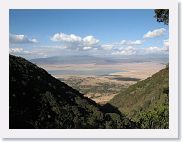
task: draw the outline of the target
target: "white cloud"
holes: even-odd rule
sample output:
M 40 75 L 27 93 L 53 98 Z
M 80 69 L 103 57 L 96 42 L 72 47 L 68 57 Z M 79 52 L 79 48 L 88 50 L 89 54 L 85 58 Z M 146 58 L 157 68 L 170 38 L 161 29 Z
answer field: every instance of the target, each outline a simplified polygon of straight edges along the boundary
M 166 30 L 167 29 L 161 28 L 160 29 L 156 29 L 152 31 L 149 31 L 145 34 L 144 34 L 143 38 L 152 38 L 160 36 L 162 36 Z
M 11 53 L 21 53 L 23 50 L 23 48 L 10 48 L 9 51 Z
M 131 46 L 129 46 L 125 48 L 121 48 L 117 51 L 115 51 L 111 54 L 114 55 L 135 55 L 137 51 L 135 50 L 137 49 Z
M 163 50 L 164 49 L 159 47 L 153 46 L 149 47 L 143 49 L 144 54 L 154 54 L 155 53 L 160 54 Z
M 9 37 L 9 42 L 13 44 L 20 43 L 20 44 L 23 43 L 37 43 L 38 42 L 37 39 L 33 38 L 34 39 L 31 39 L 24 35 L 20 35 L 10 34 Z
M 101 49 L 106 50 L 119 50 L 121 51 L 116 53 L 117 54 L 126 54 L 129 52 L 126 53 L 124 50 L 123 52 L 120 50 L 123 50 L 123 48 L 126 49 L 130 50 L 129 49 L 128 47 L 131 47 L 143 44 L 144 40 L 122 40 L 119 42 L 117 42 L 109 44 L 105 44 L 101 45 Z M 113 53 L 115 54 L 115 52 Z
M 123 45 L 127 45 L 129 46 L 136 45 L 140 45 L 144 42 L 141 40 L 133 40 L 135 41 L 129 40 L 123 40 L 117 44 Z
M 28 51 L 23 49 L 23 48 L 16 47 L 14 48 L 9 48 L 9 52 L 10 54 L 19 55 L 28 54 L 32 54 L 32 51 Z
M 102 50 L 108 52 L 112 50 L 114 50 L 122 46 L 123 45 L 125 47 L 139 45 L 143 44 L 144 40 L 122 40 L 122 41 L 110 44 L 99 44 L 99 40 L 93 36 L 91 35 L 90 35 L 83 37 L 74 34 L 56 33 L 50 39 L 54 42 L 59 42 L 61 46 L 63 46 L 69 49 L 73 49 L 78 51 L 81 50 L 87 51 L 90 50 L 90 51 L 92 50 L 96 51 L 96 49 L 100 51 Z M 122 54 L 135 54 L 133 53 L 128 53 L 132 51 L 123 51 Z
M 73 34 L 68 35 L 63 33 L 57 33 L 55 34 L 51 37 L 52 42 L 53 41 L 66 42 L 74 43 L 72 42 L 81 42 L 82 39 L 80 39 L 82 38 Z
M 94 37 L 95 36 L 90 35 L 82 38 L 82 37 L 72 34 L 58 33 L 57 33 L 53 35 L 50 39 L 55 42 L 71 43 L 79 43 L 83 45 L 89 45 L 87 46 L 92 45 L 94 45 L 100 42 L 99 41 L 99 40 Z
M 105 44 L 101 45 L 101 48 L 104 50 L 112 50 L 113 46 L 114 45 L 108 44 Z
M 54 49 L 59 49 L 63 50 L 68 48 L 68 47 L 63 45 L 63 46 L 56 45 L 54 46 L 47 46 L 47 48 L 54 48 L 52 49 L 56 48 Z
M 98 42 L 100 41 L 93 36 L 87 36 L 83 38 L 83 44 L 88 46 L 89 45 L 94 45 L 100 43 Z
M 50 39 L 54 42 L 58 42 L 63 45 L 70 49 L 84 50 L 88 50 L 88 46 L 89 47 L 96 46 L 98 46 L 99 40 L 95 38 L 95 37 L 91 35 L 83 37 L 83 38 L 79 36 L 73 34 L 57 33 L 53 35 Z M 87 47 L 87 48 L 85 48 L 83 47 Z
M 169 48 L 169 40 L 168 39 L 163 41 L 163 46 L 164 50 L 167 50 L 168 52 Z
M 13 55 L 21 56 L 25 58 L 31 59 L 34 58 L 47 57 L 49 51 L 40 49 L 32 50 L 25 50 L 22 48 L 17 47 L 13 48 L 9 48 L 9 53 Z
M 117 50 L 113 51 L 112 54 L 113 55 L 141 55 L 156 54 L 167 54 L 168 52 L 169 51 L 165 48 L 167 47 L 164 47 L 160 48 L 162 47 L 152 46 L 143 48 L 139 48 L 130 46 L 126 47 L 122 47 Z
M 92 48 L 92 51 L 97 51 L 99 49 L 97 48 Z
M 39 45 L 37 46 L 33 46 L 36 48 L 50 49 L 59 49 L 63 50 L 69 48 L 67 46 L 63 45 Z
M 93 48 L 91 47 L 83 47 L 83 50 L 91 50 Z
M 138 55 L 159 54 L 164 54 L 168 53 L 169 45 L 169 41 L 168 39 L 163 41 L 163 47 L 152 46 L 148 47 L 141 47 L 138 45 L 142 45 L 145 41 L 145 39 L 139 40 L 122 40 L 119 42 L 110 43 L 106 44 L 100 44 L 98 39 L 91 35 L 83 37 L 76 35 L 72 34 L 56 33 L 49 39 L 53 41 L 58 43 L 53 43 L 50 45 L 39 45 L 41 46 L 36 45 L 32 46 L 35 48 L 28 50 L 24 50 L 27 48 L 18 48 L 14 45 L 12 43 L 12 47 L 16 47 L 16 48 L 10 48 L 9 51 L 11 54 L 20 55 L 32 58 L 39 57 L 44 57 L 51 56 L 68 54 L 72 54 L 72 50 L 74 50 L 74 54 L 86 54 L 84 53 L 99 55 L 116 55 L 121 56 L 134 55 Z M 27 43 L 35 43 L 38 41 L 35 39 L 30 39 L 28 38 L 24 35 L 12 35 L 11 33 L 11 41 L 15 43 Z M 156 29 L 149 34 L 153 32 L 157 36 Z
M 143 53 L 141 54 L 164 54 L 168 53 L 169 45 L 169 41 L 168 40 L 164 40 L 163 43 L 163 47 L 152 46 L 150 47 L 145 48 L 139 52 Z

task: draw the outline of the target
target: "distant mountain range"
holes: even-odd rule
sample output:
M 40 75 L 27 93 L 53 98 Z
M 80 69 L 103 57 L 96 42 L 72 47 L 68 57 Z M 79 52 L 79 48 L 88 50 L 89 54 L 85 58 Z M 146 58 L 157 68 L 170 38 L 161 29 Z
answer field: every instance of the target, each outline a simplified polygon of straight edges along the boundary
M 33 63 L 38 64 L 93 64 L 107 64 L 124 63 L 141 62 L 149 62 L 154 61 L 162 63 L 168 63 L 168 56 L 151 56 L 153 55 L 147 56 L 126 56 L 118 58 L 110 56 L 106 57 L 106 56 L 101 57 L 97 56 L 85 55 L 72 55 L 67 56 L 56 56 L 44 58 L 38 58 L 29 60 Z
M 103 58 L 91 56 L 82 55 L 78 56 L 57 56 L 45 58 L 41 58 L 29 60 L 32 62 L 38 64 L 87 64 L 91 63 L 100 64 L 110 64 L 117 63 L 117 61 L 110 59 Z

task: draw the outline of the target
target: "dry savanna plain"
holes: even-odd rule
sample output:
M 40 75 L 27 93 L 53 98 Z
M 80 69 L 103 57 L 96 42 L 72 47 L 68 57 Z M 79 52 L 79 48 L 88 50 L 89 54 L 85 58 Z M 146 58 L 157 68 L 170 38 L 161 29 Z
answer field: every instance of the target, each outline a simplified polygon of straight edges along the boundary
M 82 93 L 89 98 L 100 104 L 105 104 L 121 91 L 127 88 L 131 85 L 136 83 L 138 81 L 143 80 L 151 76 L 160 70 L 164 68 L 165 68 L 165 64 L 162 64 L 158 62 L 142 62 L 138 63 L 133 62 L 135 63 L 122 63 L 101 65 L 99 64 L 60 64 L 62 65 L 56 64 L 57 65 L 46 64 L 38 65 L 48 71 L 53 76 L 60 80 L 64 82 L 75 89 L 79 90 Z M 99 70 L 104 72 L 97 75 L 97 73 L 95 73 Z M 105 73 L 106 70 L 109 70 L 110 72 Z M 73 74 L 75 70 L 76 74 Z M 52 72 L 55 71 L 57 72 Z

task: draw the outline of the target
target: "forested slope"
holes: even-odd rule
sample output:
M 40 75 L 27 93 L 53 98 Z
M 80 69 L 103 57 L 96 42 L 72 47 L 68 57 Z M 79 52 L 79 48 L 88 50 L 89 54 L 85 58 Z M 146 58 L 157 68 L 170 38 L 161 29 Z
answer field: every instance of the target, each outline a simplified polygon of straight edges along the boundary
M 136 122 L 138 122 L 138 126 L 139 124 L 141 128 L 168 128 L 169 118 L 169 70 L 168 66 L 164 69 L 163 69 L 157 73 L 145 80 L 139 82 L 129 87 L 129 88 L 115 96 L 109 103 L 110 104 L 116 107 L 129 118 Z
M 97 104 L 89 98 L 84 97 L 81 93 L 62 82 L 53 77 L 41 68 L 22 58 L 11 55 L 9 57 L 9 69 L 10 73 L 9 80 L 9 113 L 10 129 L 30 128 L 34 129 L 36 128 L 41 129 L 72 128 L 92 128 L 136 128 L 136 125 L 124 116 L 119 113 L 110 112 L 102 111 L 101 106 Z

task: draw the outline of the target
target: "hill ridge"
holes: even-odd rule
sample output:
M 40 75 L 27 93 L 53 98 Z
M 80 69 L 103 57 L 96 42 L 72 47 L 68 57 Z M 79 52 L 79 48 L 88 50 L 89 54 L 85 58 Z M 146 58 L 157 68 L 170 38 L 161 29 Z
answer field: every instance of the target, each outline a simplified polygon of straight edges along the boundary
M 169 67 L 167 64 L 167 67 L 161 70 L 145 80 L 139 81 L 135 84 L 128 87 L 126 90 L 122 91 L 112 99 L 108 103 L 116 107 L 117 108 L 129 118 L 134 121 L 139 123 L 140 127 L 143 128 L 168 128 L 169 126 Z
M 23 58 L 9 55 L 9 69 L 10 73 L 9 80 L 10 85 L 9 104 L 9 111 L 10 129 L 58 129 L 62 128 L 83 129 L 94 128 L 98 129 L 109 128 L 136 128 L 135 122 L 134 123 L 124 116 L 118 113 L 110 112 L 103 112 L 101 106 L 97 104 L 92 100 L 83 96 L 83 95 L 76 90 L 70 87 L 66 84 L 60 81 L 53 77 L 49 74 L 43 69 L 30 62 Z

